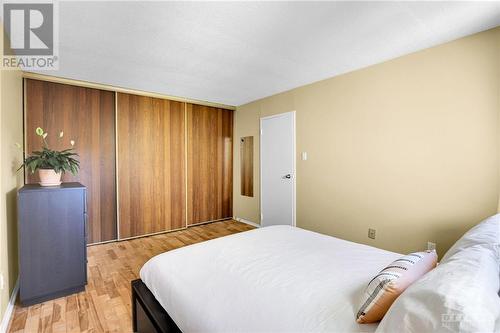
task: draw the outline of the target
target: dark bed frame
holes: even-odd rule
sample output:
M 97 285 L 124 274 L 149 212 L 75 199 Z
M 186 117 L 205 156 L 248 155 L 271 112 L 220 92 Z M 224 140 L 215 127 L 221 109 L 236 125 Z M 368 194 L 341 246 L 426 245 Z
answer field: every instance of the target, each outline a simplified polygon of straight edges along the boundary
M 151 292 L 142 281 L 141 279 L 131 281 L 132 297 L 132 311 L 133 331 L 139 333 L 181 333 L 181 331 L 165 310 L 155 298 Z

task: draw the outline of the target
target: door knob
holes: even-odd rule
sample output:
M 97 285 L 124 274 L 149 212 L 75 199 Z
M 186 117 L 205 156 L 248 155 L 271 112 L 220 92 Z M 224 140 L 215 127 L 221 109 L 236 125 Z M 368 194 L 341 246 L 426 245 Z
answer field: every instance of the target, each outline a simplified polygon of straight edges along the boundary
M 287 174 L 283 176 L 282 179 L 291 179 L 291 174 Z

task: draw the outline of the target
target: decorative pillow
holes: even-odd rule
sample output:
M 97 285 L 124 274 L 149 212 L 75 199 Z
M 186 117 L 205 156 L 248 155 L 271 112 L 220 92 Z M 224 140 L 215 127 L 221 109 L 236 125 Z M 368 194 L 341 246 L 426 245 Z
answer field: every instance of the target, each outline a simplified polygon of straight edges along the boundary
M 499 278 L 500 250 L 499 246 L 483 245 L 476 245 L 463 249 L 452 256 L 445 262 L 441 262 L 439 266 L 414 283 L 396 300 L 382 320 L 377 329 L 376 333 L 411 332 L 458 332 L 465 333 L 488 332 L 499 332 L 500 304 L 500 299 L 496 292 L 500 286 Z
M 426 252 L 418 252 L 407 255 L 395 261 L 385 268 L 370 281 L 364 293 L 360 308 L 356 316 L 358 323 L 373 323 L 381 320 L 392 304 L 400 294 L 414 282 L 436 266 L 437 262 L 437 255 L 435 251 L 428 251 Z
M 463 235 L 447 252 L 442 258 L 441 262 L 445 262 L 452 256 L 461 250 L 471 246 L 482 244 L 487 244 L 491 245 L 496 244 L 500 244 L 500 214 L 496 214 L 486 219 L 472 228 Z

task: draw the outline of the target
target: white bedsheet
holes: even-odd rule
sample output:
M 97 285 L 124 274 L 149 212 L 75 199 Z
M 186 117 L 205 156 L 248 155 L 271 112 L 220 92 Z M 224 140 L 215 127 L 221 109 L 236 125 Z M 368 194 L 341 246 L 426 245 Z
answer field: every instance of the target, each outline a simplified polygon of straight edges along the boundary
M 184 333 L 195 332 L 374 332 L 377 324 L 361 325 L 356 323 L 355 318 L 360 296 L 369 280 L 385 266 L 401 255 L 395 253 L 288 226 L 272 226 L 232 235 L 166 252 L 151 259 L 142 267 L 140 277 Z

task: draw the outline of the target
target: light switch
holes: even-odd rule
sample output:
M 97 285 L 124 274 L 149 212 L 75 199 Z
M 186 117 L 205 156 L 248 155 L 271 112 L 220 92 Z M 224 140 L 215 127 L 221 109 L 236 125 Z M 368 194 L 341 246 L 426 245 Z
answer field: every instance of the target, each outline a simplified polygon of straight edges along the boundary
M 307 160 L 307 152 L 302 152 L 301 155 L 302 160 L 305 161 Z

